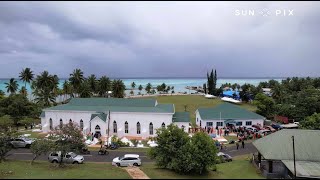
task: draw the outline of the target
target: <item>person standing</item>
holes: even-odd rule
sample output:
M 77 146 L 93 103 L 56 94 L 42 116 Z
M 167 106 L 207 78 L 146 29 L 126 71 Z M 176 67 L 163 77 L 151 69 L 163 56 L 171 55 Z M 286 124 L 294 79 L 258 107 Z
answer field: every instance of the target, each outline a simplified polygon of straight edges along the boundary
M 242 140 L 242 148 L 244 148 L 245 144 L 244 145 L 244 140 Z
M 236 143 L 236 147 L 238 151 L 239 146 L 239 142 L 237 140 Z

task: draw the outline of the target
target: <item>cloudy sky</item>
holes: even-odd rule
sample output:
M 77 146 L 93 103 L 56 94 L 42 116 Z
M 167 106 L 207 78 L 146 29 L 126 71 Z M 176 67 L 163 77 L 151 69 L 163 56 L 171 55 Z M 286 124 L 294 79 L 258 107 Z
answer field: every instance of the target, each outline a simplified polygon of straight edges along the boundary
M 216 68 L 220 77 L 274 77 L 297 76 L 320 76 L 320 2 L 0 2 L 0 78 L 17 77 L 22 68 L 29 67 L 37 74 L 45 70 L 60 77 L 67 77 L 76 68 L 82 69 L 87 76 L 93 73 L 98 76 L 105 75 L 112 77 L 204 77 L 209 69 Z M 254 11 L 254 15 L 244 16 L 248 10 Z M 243 14 L 236 15 L 238 9 Z M 269 12 L 266 17 L 261 12 Z M 289 16 L 289 10 L 294 13 Z

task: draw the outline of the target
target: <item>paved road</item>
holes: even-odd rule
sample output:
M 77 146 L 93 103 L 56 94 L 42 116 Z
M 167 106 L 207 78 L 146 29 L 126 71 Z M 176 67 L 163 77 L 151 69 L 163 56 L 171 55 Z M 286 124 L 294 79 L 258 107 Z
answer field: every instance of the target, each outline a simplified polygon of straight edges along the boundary
M 133 152 L 115 151 L 109 150 L 109 154 L 107 155 L 98 155 L 98 151 L 93 151 L 88 155 L 83 155 L 85 160 L 85 162 L 112 162 L 113 158 L 117 157 L 122 156 L 125 154 L 136 154 L 140 155 L 142 162 L 153 162 L 152 160 L 148 158 L 145 152 Z M 239 149 L 237 150 L 235 145 L 222 150 L 220 151 L 226 153 L 233 157 L 236 156 L 247 154 L 251 154 L 257 151 L 255 147 L 250 143 L 246 143 L 244 149 L 242 148 L 240 143 Z M 32 160 L 33 156 L 30 150 L 31 149 L 22 148 L 18 148 L 20 149 L 14 149 L 8 153 L 10 154 L 7 158 L 7 159 L 20 160 Z M 48 156 L 47 155 L 43 155 L 37 158 L 37 160 L 47 160 Z
M 83 155 L 85 160 L 85 162 L 112 162 L 113 158 L 122 156 L 126 154 L 136 154 L 140 155 L 142 162 L 152 162 L 152 160 L 148 158 L 145 152 L 132 152 L 114 151 L 110 150 L 108 155 L 98 155 L 98 151 L 91 151 L 91 153 L 89 154 Z M 19 160 L 32 160 L 33 156 L 33 155 L 30 150 L 31 149 L 22 148 L 18 148 L 20 149 L 15 149 L 9 152 L 10 155 L 6 158 L 8 159 Z M 37 160 L 44 160 L 46 161 L 48 157 L 48 155 L 43 155 L 39 157 L 38 156 Z
M 257 152 L 257 149 L 251 144 L 253 143 L 246 143 L 245 141 L 245 145 L 243 149 L 240 142 L 239 144 L 239 148 L 237 151 L 236 146 L 235 144 L 231 146 L 230 146 L 225 149 L 220 150 L 220 151 L 228 154 L 233 157 L 236 156 L 248 154 L 251 154 Z

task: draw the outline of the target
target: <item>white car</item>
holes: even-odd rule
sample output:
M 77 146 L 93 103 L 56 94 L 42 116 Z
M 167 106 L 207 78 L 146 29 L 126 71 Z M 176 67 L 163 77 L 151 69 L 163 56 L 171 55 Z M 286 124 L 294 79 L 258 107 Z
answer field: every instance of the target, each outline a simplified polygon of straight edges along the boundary
M 157 147 L 159 145 L 157 143 L 153 142 L 154 143 L 150 143 L 149 146 L 152 147 Z
M 10 142 L 12 146 L 12 147 L 17 148 L 22 148 L 20 147 L 26 148 L 30 148 L 31 144 L 35 141 L 32 139 L 26 138 L 20 137 L 22 138 L 16 138 L 11 140 Z
M 127 154 L 121 157 L 117 157 L 113 159 L 112 164 L 112 165 L 117 166 L 140 166 L 141 164 L 141 158 L 140 160 L 139 155 L 135 154 Z
M 259 131 L 255 128 L 253 127 L 249 127 L 245 129 L 253 132 L 257 132 Z

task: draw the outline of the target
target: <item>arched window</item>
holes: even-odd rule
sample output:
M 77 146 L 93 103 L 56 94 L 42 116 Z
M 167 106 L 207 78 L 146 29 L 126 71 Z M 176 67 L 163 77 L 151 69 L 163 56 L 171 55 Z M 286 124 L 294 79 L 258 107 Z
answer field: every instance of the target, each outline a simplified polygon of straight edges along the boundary
M 113 123 L 113 132 L 116 133 L 117 133 L 117 124 L 115 120 Z
M 202 124 L 200 119 L 200 127 L 202 127 Z
M 140 134 L 141 131 L 141 127 L 139 121 L 137 124 L 137 134 Z
M 69 123 L 72 123 L 72 120 L 70 118 Z
M 80 123 L 80 129 L 83 130 L 83 120 L 81 118 Z
M 153 124 L 151 122 L 149 125 L 149 131 L 150 135 L 153 135 Z
M 60 128 L 62 128 L 63 124 L 63 120 L 61 118 L 60 120 Z
M 126 120 L 125 125 L 125 133 L 128 133 L 128 122 Z
M 165 128 L 165 123 L 163 122 L 162 124 L 162 128 Z
M 53 123 L 51 117 L 49 120 L 49 126 L 50 130 L 53 130 Z
M 100 126 L 98 125 L 96 125 L 95 129 L 96 131 L 100 131 Z

